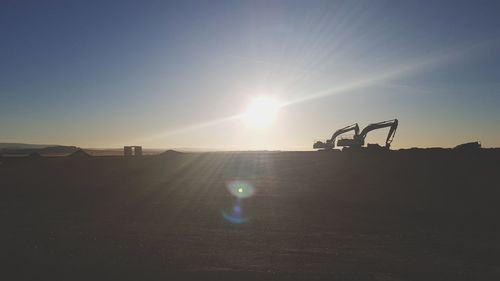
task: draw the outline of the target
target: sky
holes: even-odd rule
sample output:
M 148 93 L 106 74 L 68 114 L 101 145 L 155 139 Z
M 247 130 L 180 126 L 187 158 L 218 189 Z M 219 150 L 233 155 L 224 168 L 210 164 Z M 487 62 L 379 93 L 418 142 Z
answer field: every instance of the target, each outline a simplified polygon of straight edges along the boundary
M 481 141 L 484 147 L 500 147 L 500 1 L 162 1 L 7 1 L 0 2 L 0 142 L 15 142 L 74 145 L 87 148 L 107 148 L 141 144 L 146 148 L 186 148 L 232 150 L 310 150 L 314 141 L 328 139 L 336 129 L 358 122 L 361 128 L 371 123 L 397 118 L 399 125 L 392 148 L 451 146 L 470 141 Z M 261 127 L 249 126 L 244 117 L 253 100 L 263 97 L 276 101 L 280 106 L 272 121 Z M 369 134 L 366 142 L 383 144 L 388 129 L 380 129 Z

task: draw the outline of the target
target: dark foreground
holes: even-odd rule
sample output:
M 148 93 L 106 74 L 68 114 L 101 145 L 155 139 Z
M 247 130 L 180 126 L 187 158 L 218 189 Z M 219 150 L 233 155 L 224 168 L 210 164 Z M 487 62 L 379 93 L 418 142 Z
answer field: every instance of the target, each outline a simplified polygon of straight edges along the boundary
M 0 221 L 0 261 L 2 280 L 103 280 L 191 279 L 196 280 L 442 280 L 500 280 L 500 186 L 497 176 L 500 170 L 500 152 L 482 151 L 477 153 L 437 152 L 395 152 L 384 154 L 327 153 L 321 152 L 170 154 L 162 156 L 127 159 L 120 157 L 93 157 L 88 159 L 50 158 L 0 158 Z M 242 202 L 242 210 L 249 221 L 243 224 L 233 224 L 222 218 L 222 211 L 231 209 L 236 199 L 224 187 L 230 180 L 244 180 L 258 189 L 254 196 Z

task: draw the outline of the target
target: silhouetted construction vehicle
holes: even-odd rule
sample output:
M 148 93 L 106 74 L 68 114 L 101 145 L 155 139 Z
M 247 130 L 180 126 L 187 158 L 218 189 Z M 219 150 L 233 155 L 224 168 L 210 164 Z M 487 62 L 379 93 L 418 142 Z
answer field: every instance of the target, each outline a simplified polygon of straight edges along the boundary
M 356 136 L 357 135 L 359 134 L 359 127 L 357 123 L 350 125 L 340 129 L 334 132 L 334 133 L 330 139 L 326 140 L 326 142 L 317 141 L 313 146 L 314 149 L 326 150 L 330 150 L 335 148 L 335 144 L 336 138 L 340 135 L 350 131 L 354 131 Z
M 368 133 L 374 130 L 389 127 L 389 132 L 386 139 L 385 146 L 381 146 L 377 144 L 368 144 L 366 148 L 370 150 L 389 150 L 392 142 L 394 138 L 398 124 L 398 119 L 394 119 L 370 124 L 364 128 L 360 133 L 359 131 L 359 127 L 357 123 L 347 126 L 336 131 L 335 132 L 330 139 L 325 142 L 317 141 L 313 146 L 314 149 L 325 150 L 330 150 L 334 149 L 336 145 L 339 146 L 344 147 L 344 149 L 360 149 L 364 146 L 366 137 Z M 352 138 L 341 138 L 335 144 L 336 138 L 340 135 L 350 131 L 356 132 Z
M 370 124 L 363 129 L 359 134 L 355 134 L 352 139 L 341 139 L 337 141 L 337 146 L 345 147 L 351 149 L 359 149 L 363 147 L 365 143 L 365 139 L 368 133 L 374 130 L 389 127 L 390 129 L 385 142 L 385 148 L 378 145 L 370 145 L 367 147 L 371 149 L 378 148 L 384 148 L 388 150 L 394 138 L 398 124 L 398 119 L 394 119 Z

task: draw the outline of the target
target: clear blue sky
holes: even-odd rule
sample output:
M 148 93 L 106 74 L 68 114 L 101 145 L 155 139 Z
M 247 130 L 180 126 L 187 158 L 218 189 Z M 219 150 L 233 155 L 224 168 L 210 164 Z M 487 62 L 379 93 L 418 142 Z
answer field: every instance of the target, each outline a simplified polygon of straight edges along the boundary
M 500 146 L 500 1 L 154 1 L 2 1 L 0 8 L 0 142 L 56 143 L 90 147 L 117 147 L 133 143 L 156 148 L 183 147 L 227 149 L 310 149 L 314 140 L 328 138 L 335 129 L 357 122 L 361 125 L 394 118 L 401 120 L 393 147 L 432 146 L 451 146 L 468 141 L 480 140 L 486 146 Z M 226 118 L 242 113 L 253 98 L 262 95 L 271 96 L 289 105 L 281 108 L 273 124 L 266 128 L 250 128 L 237 118 Z M 368 136 L 368 142 L 382 142 L 386 130 Z

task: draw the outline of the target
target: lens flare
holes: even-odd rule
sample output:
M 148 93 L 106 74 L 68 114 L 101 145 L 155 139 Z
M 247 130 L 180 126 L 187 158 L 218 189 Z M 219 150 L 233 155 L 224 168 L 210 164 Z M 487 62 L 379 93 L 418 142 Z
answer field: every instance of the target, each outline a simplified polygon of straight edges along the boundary
M 226 187 L 229 192 L 234 196 L 241 199 L 250 197 L 254 195 L 255 190 L 252 185 L 244 181 L 232 181 L 228 183 Z
M 244 217 L 240 214 L 234 214 L 234 212 L 230 214 L 223 212 L 222 213 L 223 217 L 228 221 L 234 224 L 242 224 L 247 222 L 248 220 L 249 219 Z
M 241 224 L 245 223 L 250 219 L 244 217 L 242 205 L 243 200 L 249 198 L 254 194 L 255 190 L 252 185 L 244 181 L 231 181 L 226 184 L 226 187 L 230 194 L 235 197 L 235 204 L 230 212 L 221 211 L 223 218 L 231 223 L 236 224 Z
M 235 205 L 232 209 L 230 213 L 229 213 L 222 211 L 222 214 L 225 219 L 230 222 L 236 224 L 240 224 L 244 223 L 248 221 L 248 218 L 243 217 L 243 212 L 241 206 L 242 199 L 238 198 L 237 197 Z

